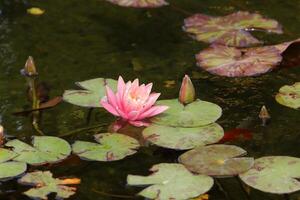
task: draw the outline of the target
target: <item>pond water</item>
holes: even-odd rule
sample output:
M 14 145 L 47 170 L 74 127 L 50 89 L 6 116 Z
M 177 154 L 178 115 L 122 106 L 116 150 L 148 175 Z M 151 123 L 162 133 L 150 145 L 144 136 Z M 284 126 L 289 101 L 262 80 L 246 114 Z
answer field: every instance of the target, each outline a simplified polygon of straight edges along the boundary
M 296 0 L 285 1 L 281 0 L 212 0 L 208 1 L 190 0 L 170 0 L 172 6 L 155 9 L 135 9 L 118 7 L 102 0 L 94 0 L 84 1 L 80 0 L 22 1 L 5 1 L 0 4 L 1 13 L 0 19 L 0 121 L 7 133 L 23 140 L 29 140 L 31 136 L 38 134 L 33 130 L 29 117 L 15 116 L 11 112 L 30 106 L 26 96 L 27 85 L 20 71 L 29 55 L 34 56 L 39 73 L 39 79 L 49 85 L 52 96 L 62 95 L 65 89 L 76 88 L 74 82 L 100 77 L 116 78 L 121 74 L 125 80 L 131 80 L 137 77 L 144 83 L 153 82 L 155 91 L 162 93 L 161 98 L 177 98 L 182 77 L 187 74 L 192 77 L 199 98 L 216 103 L 223 108 L 223 116 L 218 122 L 226 131 L 238 127 L 248 128 L 253 134 L 253 139 L 249 141 L 236 141 L 230 142 L 245 148 L 254 158 L 270 155 L 287 155 L 300 157 L 300 116 L 299 111 L 282 106 L 275 101 L 274 96 L 281 86 L 299 81 L 300 67 L 277 70 L 258 77 L 240 78 L 228 78 L 212 75 L 198 68 L 195 63 L 194 55 L 209 45 L 204 43 L 195 41 L 182 31 L 183 20 L 191 13 L 201 13 L 213 15 L 225 15 L 239 10 L 258 12 L 267 17 L 278 20 L 284 26 L 284 35 L 254 34 L 268 45 L 300 38 L 300 3 Z M 50 169 L 56 177 L 67 176 L 75 176 L 82 179 L 82 183 L 73 199 L 83 200 L 138 199 L 134 195 L 143 188 L 125 186 L 127 174 L 147 175 L 150 166 L 163 162 L 177 162 L 177 158 L 182 152 L 164 149 L 153 146 L 140 149 L 137 154 L 120 161 L 106 163 L 81 161 L 75 158 L 61 164 L 29 169 Z M 96 130 L 85 131 L 65 137 L 71 143 L 78 139 L 92 140 L 92 136 L 98 131 L 105 131 L 113 120 L 110 114 L 101 109 L 94 110 L 88 126 L 86 120 L 88 109 L 64 103 L 43 113 L 41 127 L 47 135 L 57 136 L 79 128 L 93 125 L 104 124 Z M 212 200 L 230 199 L 235 200 L 248 199 L 236 178 L 219 179 L 226 193 L 220 191 L 216 185 L 209 193 Z M 14 180 L 0 185 L 0 199 L 28 199 L 20 193 L 27 188 L 17 185 Z M 271 122 L 265 127 L 261 126 L 258 114 L 262 105 L 266 105 L 272 117 Z M 279 195 L 272 195 L 253 190 L 250 196 L 252 200 L 275 200 L 286 198 Z M 26 8 L 35 6 L 47 10 L 43 16 L 34 16 L 26 13 Z M 290 194 L 290 200 L 300 200 L 300 193 Z M 165 81 L 175 81 L 174 85 L 166 87 Z

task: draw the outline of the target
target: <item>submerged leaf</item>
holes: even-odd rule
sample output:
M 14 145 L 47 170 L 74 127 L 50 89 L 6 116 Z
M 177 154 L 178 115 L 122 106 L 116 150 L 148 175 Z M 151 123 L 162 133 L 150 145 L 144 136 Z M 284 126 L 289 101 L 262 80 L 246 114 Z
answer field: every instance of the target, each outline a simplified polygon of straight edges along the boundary
M 27 8 L 27 13 L 33 15 L 41 15 L 45 13 L 45 10 L 39 9 L 41 8 L 33 7 L 28 9 Z
M 7 142 L 4 146 L 10 147 L 17 155 L 13 160 L 27 163 L 33 165 L 42 165 L 48 163 L 55 163 L 60 161 L 66 158 L 71 154 L 71 148 L 67 141 L 57 137 L 47 136 L 34 136 L 33 141 L 33 147 L 17 139 Z
M 195 127 L 207 125 L 216 121 L 220 117 L 222 113 L 222 109 L 217 105 L 213 103 L 205 101 L 199 100 L 199 99 L 185 106 L 178 101 L 178 99 L 171 99 L 167 100 L 161 100 L 156 103 L 159 105 L 164 105 L 170 107 L 165 112 L 151 119 L 151 121 L 157 124 L 169 126 L 182 127 Z
M 254 188 L 268 193 L 285 194 L 295 192 L 300 190 L 300 182 L 296 179 L 300 179 L 300 160 L 299 158 L 284 156 L 269 156 L 267 157 L 263 157 L 255 160 L 253 167 L 248 171 L 240 175 L 241 180 L 248 185 Z
M 248 31 L 259 30 L 264 30 L 270 32 L 281 34 L 282 32 L 281 25 L 277 21 L 270 19 L 265 18 L 258 14 L 252 14 L 248 12 L 242 12 L 241 11 L 222 17 L 214 17 L 201 14 L 196 14 L 184 20 L 184 30 L 189 33 L 193 35 L 198 41 L 202 41 L 210 43 L 215 43 L 229 46 L 242 47 L 246 47 L 254 45 L 261 43 L 260 41 L 251 35 Z
M 253 136 L 252 132 L 250 130 L 242 128 L 235 128 L 230 130 L 229 130 L 224 133 L 224 136 L 220 142 L 220 143 L 229 142 L 237 140 L 251 140 Z
M 231 176 L 235 176 L 241 173 L 246 171 L 251 168 L 254 162 L 254 159 L 249 157 L 239 157 L 246 154 L 246 151 L 239 147 L 231 145 L 209 145 L 211 146 L 199 147 L 189 151 L 181 155 L 179 158 L 180 163 L 184 164 L 189 170 L 196 173 L 214 176 L 222 177 Z
M 69 103 L 80 106 L 85 107 L 102 107 L 100 103 L 101 99 L 105 96 L 106 96 L 106 91 L 105 86 L 108 85 L 114 91 L 116 91 L 117 87 L 117 81 L 112 79 L 98 78 L 94 79 L 93 79 L 81 82 L 77 82 L 76 85 L 77 85 L 85 90 L 66 90 L 63 95 L 63 100 Z
M 279 92 L 275 97 L 277 102 L 282 105 L 292 108 L 296 109 L 300 108 L 300 82 L 296 82 L 295 84 L 291 85 L 286 85 L 280 88 Z
M 199 146 L 203 146 L 209 144 L 217 143 L 218 141 L 222 139 L 224 131 L 222 127 L 215 123 L 213 123 L 208 125 L 199 127 L 191 128 L 186 128 L 157 125 L 153 124 L 148 127 L 143 131 L 143 135 L 146 140 L 152 143 L 162 147 L 181 150 L 191 149 Z
M 79 184 L 80 183 L 80 179 L 72 180 L 74 181 L 69 181 L 70 179 L 65 180 L 54 178 L 53 177 L 51 172 L 47 171 L 35 171 L 37 172 L 28 173 L 21 178 L 18 182 L 21 184 L 26 185 L 30 185 L 35 187 L 23 193 L 26 195 L 32 198 L 37 199 L 48 199 L 47 196 L 52 193 L 56 193 L 56 199 L 65 199 L 75 194 L 77 188 L 68 186 L 65 185 L 75 184 Z
M 126 157 L 135 153 L 137 148 L 139 148 L 139 142 L 133 138 L 122 134 L 114 133 L 103 133 L 95 135 L 95 139 L 98 143 L 87 142 L 83 141 L 77 141 L 72 145 L 73 151 L 76 154 L 81 158 L 89 160 L 98 161 L 111 161 L 120 160 Z
M 168 4 L 169 3 L 164 0 L 107 0 L 107 1 L 120 6 L 127 7 L 144 8 L 150 8 L 159 7 L 163 6 L 168 5 Z
M 128 185 L 144 186 L 151 185 L 138 194 L 142 196 L 151 199 L 157 199 L 164 200 L 168 199 L 177 200 L 183 200 L 191 198 L 196 197 L 209 191 L 213 184 L 213 178 L 203 175 L 195 175 L 188 171 L 183 165 L 179 164 L 172 164 L 162 163 L 154 166 L 149 170 L 154 173 L 149 176 L 145 177 L 144 176 L 128 175 L 127 180 Z

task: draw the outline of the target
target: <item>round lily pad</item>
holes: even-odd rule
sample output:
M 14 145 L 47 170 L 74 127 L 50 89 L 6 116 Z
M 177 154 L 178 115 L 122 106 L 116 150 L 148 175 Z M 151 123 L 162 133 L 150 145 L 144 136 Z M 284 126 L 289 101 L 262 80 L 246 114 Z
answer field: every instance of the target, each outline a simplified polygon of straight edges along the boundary
M 269 156 L 267 157 L 263 157 L 255 160 L 253 167 L 248 171 L 240 175 L 241 180 L 248 185 L 254 188 L 268 193 L 285 194 L 294 192 L 300 190 L 300 183 L 298 179 L 300 178 L 300 160 L 299 158 L 284 156 Z
M 175 199 L 182 200 L 191 198 L 196 197 L 209 191 L 213 185 L 213 178 L 205 175 L 195 175 L 188 171 L 183 165 L 179 164 L 173 164 L 161 163 L 154 166 L 149 170 L 154 173 L 146 177 L 144 176 L 128 175 L 127 180 L 128 185 L 140 186 L 144 186 L 151 185 L 140 192 L 139 195 L 151 199 L 159 199 L 163 200 L 168 199 Z
M 217 105 L 213 103 L 201 100 L 197 100 L 185 106 L 178 101 L 178 99 L 171 99 L 169 100 L 161 100 L 156 103 L 159 105 L 164 105 L 169 107 L 169 109 L 157 116 L 151 119 L 151 121 L 157 124 L 170 126 L 181 127 L 197 127 L 206 125 L 215 122 L 222 114 L 222 109 Z
M 69 103 L 80 106 L 85 107 L 103 107 L 100 103 L 101 99 L 105 96 L 106 96 L 106 91 L 105 86 L 107 85 L 114 91 L 116 91 L 117 87 L 117 81 L 112 79 L 98 78 L 94 79 L 93 79 L 81 82 L 76 82 L 76 86 L 77 85 L 85 90 L 66 90 L 63 95 L 63 100 Z
M 26 171 L 27 167 L 26 164 L 27 163 L 10 161 L 11 160 L 17 156 L 17 154 L 12 151 L 6 149 L 0 148 L 0 179 L 9 179 L 18 176 L 22 174 Z
M 163 6 L 168 5 L 168 4 L 169 3 L 164 0 L 107 0 L 107 1 L 120 6 L 126 7 L 143 8 L 150 8 L 159 7 Z
M 286 85 L 280 88 L 279 92 L 275 97 L 277 102 L 283 105 L 291 108 L 298 109 L 300 106 L 300 82 L 296 82 L 295 84 L 291 85 Z
M 260 44 L 261 42 L 250 34 L 249 31 L 256 30 L 264 30 L 267 32 L 271 32 L 281 34 L 282 30 L 281 25 L 277 21 L 270 19 L 265 18 L 258 14 L 252 14 L 248 12 L 242 12 L 240 11 L 226 16 L 220 17 L 214 17 L 206 15 L 200 14 L 196 14 L 184 20 L 184 30 L 188 33 L 192 34 L 193 37 L 199 41 L 205 41 L 203 42 L 222 44 L 222 45 L 240 47 L 247 47 L 253 45 Z
M 126 157 L 135 153 L 137 148 L 139 148 L 139 142 L 133 138 L 122 134 L 114 133 L 103 133 L 95 135 L 95 139 L 98 143 L 87 142 L 83 141 L 77 141 L 72 145 L 74 153 L 78 155 L 80 158 L 95 161 L 111 161 L 120 160 Z
M 18 155 L 12 159 L 15 161 L 18 161 L 27 163 L 33 165 L 42 165 L 48 163 L 55 163 L 60 161 L 66 158 L 71 154 L 71 148 L 67 141 L 57 137 L 47 136 L 34 136 L 32 143 L 33 147 L 17 139 L 7 142 L 4 146 L 11 147 L 13 151 Z
M 189 151 L 183 154 L 179 157 L 179 162 L 183 164 L 191 171 L 196 173 L 214 176 L 221 177 L 231 176 L 235 176 L 250 169 L 254 163 L 254 159 L 249 157 L 239 157 L 247 153 L 246 151 L 239 147 L 231 145 L 223 145 L 217 144 L 219 145 L 212 145 L 203 147 L 199 147 Z
M 73 195 L 75 194 L 76 188 L 71 187 L 64 185 L 64 181 L 56 178 L 53 178 L 52 173 L 48 171 L 42 172 L 44 171 L 38 171 L 34 172 L 25 174 L 22 178 L 18 180 L 19 183 L 25 185 L 30 185 L 36 187 L 31 189 L 23 193 L 29 197 L 36 199 L 48 199 L 47 196 L 52 193 L 56 193 L 56 199 L 63 199 L 68 198 Z
M 217 143 L 219 141 L 223 138 L 224 134 L 223 128 L 219 124 L 214 123 L 204 126 L 191 128 L 173 127 L 153 124 L 143 130 L 143 135 L 146 140 L 152 143 L 162 147 L 181 150 L 191 149 L 199 146 L 203 146 L 209 144 Z
M 216 74 L 221 76 L 234 77 L 239 77 L 260 75 L 269 71 L 276 67 L 281 62 L 282 58 L 280 50 L 273 46 L 269 46 L 253 48 L 241 49 L 219 45 L 214 45 L 209 48 L 203 51 L 196 55 L 197 62 L 198 66 L 211 73 Z

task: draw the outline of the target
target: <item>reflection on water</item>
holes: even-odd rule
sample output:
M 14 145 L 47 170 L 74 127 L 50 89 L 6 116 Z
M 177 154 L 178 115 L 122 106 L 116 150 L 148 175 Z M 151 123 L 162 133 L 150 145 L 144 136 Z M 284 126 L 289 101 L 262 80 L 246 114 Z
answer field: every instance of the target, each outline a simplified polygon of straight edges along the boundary
M 192 40 L 181 29 L 183 21 L 188 15 L 180 10 L 192 13 L 197 12 L 214 15 L 225 15 L 238 10 L 257 11 L 265 16 L 276 19 L 284 26 L 285 35 L 254 34 L 268 45 L 291 40 L 300 37 L 300 5 L 297 1 L 263 0 L 242 1 L 238 0 L 215 0 L 207 1 L 187 0 L 183 1 L 177 0 L 169 1 L 175 6 L 148 10 L 142 10 L 118 7 L 102 1 L 96 0 L 85 1 L 73 0 L 32 1 L 27 6 L 20 1 L 16 4 L 11 3 L 0 19 L 0 119 L 9 134 L 28 139 L 34 133 L 29 118 L 10 115 L 13 111 L 30 106 L 25 95 L 27 86 L 24 79 L 19 72 L 30 54 L 35 58 L 41 81 L 45 81 L 50 87 L 52 97 L 61 95 L 65 89 L 75 88 L 73 82 L 99 77 L 117 78 L 121 74 L 127 80 L 137 77 L 143 82 L 154 82 L 154 91 L 162 92 L 162 98 L 175 98 L 178 94 L 179 85 L 184 74 L 188 74 L 193 78 L 199 98 L 219 104 L 225 110 L 219 122 L 227 131 L 242 125 L 253 133 L 253 139 L 249 141 L 240 141 L 235 143 L 244 148 L 254 157 L 266 155 L 288 155 L 300 157 L 300 124 L 299 111 L 284 107 L 274 102 L 274 95 L 282 85 L 299 81 L 300 69 L 296 67 L 287 69 L 278 70 L 259 77 L 241 78 L 226 78 L 211 75 L 196 67 L 194 55 L 209 45 Z M 128 195 L 132 196 L 141 189 L 126 186 L 126 174 L 148 174 L 147 170 L 154 164 L 162 162 L 176 162 L 178 156 L 182 153 L 154 147 L 140 149 L 139 153 L 124 160 L 112 163 L 90 162 L 69 162 L 64 165 L 41 167 L 41 169 L 51 169 L 56 176 L 76 175 L 83 180 L 77 195 L 73 198 L 78 200 L 115 199 L 110 194 Z M 44 112 L 41 126 L 48 135 L 56 135 L 86 126 L 85 118 L 88 110 L 64 103 L 55 108 Z M 0 199 L 27 199 L 16 191 L 24 190 L 13 181 L 0 185 Z M 246 199 L 237 180 L 233 178 L 220 180 L 231 199 L 236 200 Z M 91 124 L 101 123 L 108 125 L 113 121 L 110 115 L 100 109 L 94 111 L 91 118 Z M 258 115 L 262 105 L 266 105 L 272 118 L 268 126 L 262 127 Z M 251 199 L 260 200 L 271 200 L 284 199 L 280 196 L 266 194 L 256 191 L 251 191 Z M 36 6 L 46 10 L 45 14 L 41 16 L 26 15 L 26 7 Z M 66 138 L 71 142 L 79 138 L 91 140 L 96 131 L 88 131 Z M 215 186 L 210 193 L 213 200 L 224 200 L 224 195 Z M 300 194 L 291 195 L 292 200 L 299 200 Z M 172 82 L 172 87 L 166 87 L 166 81 Z M 101 194 L 92 191 L 101 190 Z M 9 194 L 1 194 L 1 191 Z

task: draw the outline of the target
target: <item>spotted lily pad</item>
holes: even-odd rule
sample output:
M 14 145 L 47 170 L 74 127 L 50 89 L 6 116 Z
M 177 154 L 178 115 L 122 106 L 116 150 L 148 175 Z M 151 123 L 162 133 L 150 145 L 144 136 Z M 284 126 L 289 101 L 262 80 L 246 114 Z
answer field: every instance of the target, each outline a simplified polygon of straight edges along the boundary
M 73 152 L 83 159 L 91 160 L 96 161 L 111 161 L 120 160 L 126 157 L 135 153 L 137 148 L 139 148 L 139 142 L 133 138 L 122 134 L 114 133 L 103 133 L 95 135 L 95 139 L 98 143 L 87 142 L 83 141 L 76 141 L 72 146 L 73 148 Z
M 280 88 L 279 93 L 275 96 L 277 102 L 285 106 L 296 109 L 300 108 L 300 82 L 296 82 L 295 84 L 288 86 L 290 85 L 286 85 Z
M 28 173 L 25 175 L 18 181 L 20 184 L 27 185 L 35 186 L 35 188 L 30 189 L 27 191 L 23 193 L 26 195 L 34 199 L 48 199 L 47 196 L 52 193 L 56 193 L 56 199 L 65 199 L 75 194 L 75 192 L 76 188 L 72 187 L 66 186 L 63 180 L 55 178 L 53 178 L 52 173 L 48 171 L 35 171 L 37 172 Z
M 71 148 L 67 141 L 57 137 L 47 136 L 34 136 L 32 143 L 33 143 L 33 147 L 17 139 L 9 141 L 4 145 L 11 148 L 17 156 L 13 158 L 14 161 L 18 161 L 27 163 L 33 165 L 42 165 L 48 163 L 55 163 L 60 161 L 66 158 L 71 154 Z
M 269 156 L 267 157 L 263 157 L 255 160 L 253 167 L 248 171 L 240 175 L 241 180 L 248 185 L 254 188 L 268 193 L 285 194 L 294 192 L 300 190 L 300 183 L 298 179 L 300 178 L 300 160 L 299 158 L 284 156 Z
M 159 199 L 164 200 L 168 199 L 179 200 L 183 200 L 191 198 L 196 197 L 209 191 L 213 184 L 213 178 L 203 175 L 195 175 L 188 171 L 183 165 L 179 164 L 172 164 L 162 163 L 154 166 L 149 170 L 154 173 L 149 176 L 145 177 L 144 176 L 128 175 L 127 179 L 127 183 L 130 185 L 140 186 L 152 185 L 140 192 L 139 195 L 151 199 Z
M 222 114 L 222 109 L 217 105 L 213 103 L 201 100 L 197 100 L 185 106 L 178 101 L 178 99 L 172 99 L 168 100 L 161 100 L 156 103 L 159 105 L 164 105 L 170 107 L 165 112 L 151 119 L 151 121 L 157 124 L 170 126 L 181 127 L 197 127 L 206 125 L 215 122 Z
M 26 171 L 27 168 L 26 163 L 20 162 L 10 161 L 18 155 L 12 151 L 6 149 L 0 148 L 0 180 L 3 180 L 12 178 L 18 176 L 22 174 Z
M 220 177 L 233 176 L 237 175 L 250 169 L 254 163 L 254 159 L 249 157 L 239 157 L 246 154 L 246 151 L 239 147 L 231 145 L 209 145 L 211 146 L 199 147 L 182 154 L 179 158 L 180 163 L 184 164 L 189 170 L 196 173 L 203 174 Z
M 144 8 L 150 8 L 159 7 L 163 6 L 168 5 L 168 4 L 169 3 L 164 0 L 107 0 L 107 1 L 120 6 L 127 7 Z
M 84 90 L 66 90 L 63 95 L 63 100 L 69 103 L 80 106 L 85 107 L 102 107 L 100 103 L 101 99 L 106 95 L 106 91 L 105 86 L 108 85 L 114 91 L 116 91 L 117 87 L 117 81 L 112 79 L 98 78 L 94 79 L 93 79 L 81 82 L 77 82 L 76 85 L 77 85 L 83 89 Z
M 191 128 L 173 127 L 153 124 L 148 127 L 143 131 L 143 135 L 146 140 L 152 143 L 162 147 L 181 150 L 191 149 L 199 146 L 203 146 L 209 144 L 217 143 L 219 141 L 223 138 L 224 134 L 223 128 L 219 124 L 213 123 L 205 126 Z
M 248 12 L 241 12 L 241 11 L 222 17 L 214 17 L 201 14 L 196 14 L 184 20 L 184 30 L 189 33 L 193 35 L 198 41 L 202 41 L 210 43 L 215 43 L 224 45 L 228 46 L 243 47 L 247 47 L 253 45 L 259 44 L 261 42 L 250 34 L 249 31 L 256 30 L 264 30 L 270 32 L 281 34 L 282 30 L 280 25 L 277 21 L 270 19 L 265 18 L 258 14 L 252 14 Z

